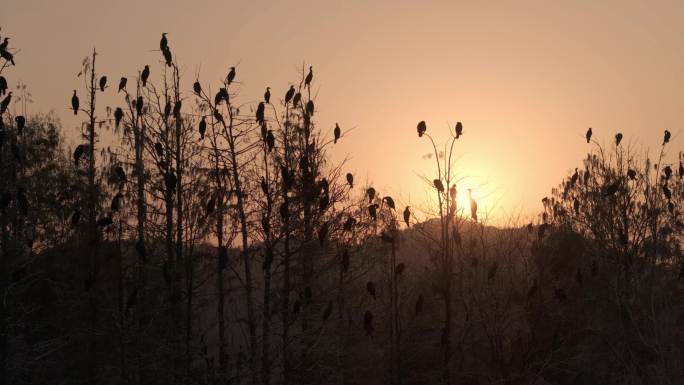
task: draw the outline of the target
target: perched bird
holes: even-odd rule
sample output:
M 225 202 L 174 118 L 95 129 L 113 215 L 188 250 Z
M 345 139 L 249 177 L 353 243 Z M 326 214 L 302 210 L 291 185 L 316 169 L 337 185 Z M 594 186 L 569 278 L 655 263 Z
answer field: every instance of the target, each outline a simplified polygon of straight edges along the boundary
M 456 136 L 456 140 L 457 139 L 461 136 L 463 131 L 463 127 L 461 122 L 457 122 L 455 129 Z
M 364 329 L 366 333 L 367 337 L 372 335 L 374 330 L 373 325 L 373 315 L 371 311 L 367 310 L 364 315 Z
M 478 207 L 477 206 L 477 202 L 472 198 L 472 194 L 471 189 L 468 189 L 469 198 L 471 211 L 471 218 L 476 222 L 478 221 L 477 216 L 477 211 Z
M 301 98 L 301 93 L 298 92 L 294 95 L 293 100 L 293 106 L 296 107 L 299 105 Z
M 637 175 L 637 173 L 636 171 L 632 169 L 628 169 L 627 174 L 627 175 L 631 180 L 635 180 Z
M 617 133 L 615 136 L 615 140 L 616 146 L 619 146 L 621 141 L 623 138 L 623 137 L 622 133 Z
M 173 114 L 176 119 L 179 119 L 182 107 L 182 100 L 178 100 L 174 105 L 173 110 Z
M 603 197 L 608 197 L 613 195 L 618 191 L 620 184 L 619 180 L 615 182 L 605 187 L 604 188 Z
M 587 131 L 585 136 L 587 141 L 587 143 L 591 143 L 590 142 L 592 135 L 592 128 L 590 127 Z
M 226 101 L 226 103 L 229 99 L 229 95 L 227 89 L 222 87 L 219 90 L 215 96 L 214 103 L 215 101 L 215 105 L 217 105 L 221 103 L 221 101 Z
M 267 133 L 266 141 L 268 149 L 268 152 L 271 152 L 275 146 L 275 138 L 273 134 L 272 130 L 268 130 Z
M 167 33 L 162 33 L 162 36 L 160 42 L 160 50 L 163 51 L 167 50 L 168 48 L 168 43 L 167 36 L 166 38 Z
M 265 106 L 264 102 L 260 102 L 258 105 L 255 115 L 256 121 L 260 124 L 264 122 L 265 120 Z
M 366 191 L 366 195 L 367 195 L 369 199 L 369 203 L 372 202 L 375 196 L 376 192 L 374 188 L 373 187 L 369 187 Z
M 84 144 L 79 144 L 75 149 L 73 155 L 75 166 L 78 166 L 78 164 L 81 158 L 85 152 L 87 150 L 88 146 Z
M 313 78 L 312 66 L 310 66 L 309 69 L 309 71 L 305 79 L 305 86 L 311 87 L 310 86 L 311 82 Z
M 156 152 L 159 157 L 163 157 L 164 153 L 164 149 L 162 143 L 157 141 L 156 143 L 155 141 L 154 147 Z
M 444 186 L 440 179 L 434 179 L 433 182 L 434 187 L 439 191 L 437 192 L 443 193 L 444 191 Z
M 226 78 L 226 81 L 229 86 L 233 81 L 236 75 L 235 67 L 230 67 L 230 70 Z
M 294 86 L 291 85 L 285 95 L 285 104 L 287 105 L 292 99 L 295 93 L 295 89 Z
M 7 37 L 6 36 L 1 44 L 0 42 L 0 50 L 6 50 L 8 46 L 8 42 L 9 38 Z
M 394 210 L 395 208 L 395 203 L 392 197 L 388 196 L 385 196 L 383 199 L 383 201 L 385 201 L 390 209 Z
M 149 77 L 150 73 L 149 65 L 145 65 L 143 70 L 141 74 L 141 79 L 143 88 L 144 87 L 146 87 L 147 81 Z
M 79 108 L 79 99 L 76 93 L 78 91 L 74 90 L 73 89 L 73 93 L 71 101 L 72 108 L 74 112 L 74 115 L 77 115 Z
M 115 127 L 118 128 L 122 119 L 124 114 L 122 109 L 119 107 L 117 107 L 114 112 L 115 123 Z
M 424 298 L 422 294 L 420 294 L 417 299 L 416 301 L 415 308 L 415 315 L 418 315 L 422 313 L 424 302 Z
M 99 87 L 102 93 L 103 92 L 104 92 L 107 82 L 107 76 L 104 76 L 104 75 L 100 77 L 99 82 Z
M 314 102 L 311 100 L 309 100 L 306 105 L 306 112 L 311 116 L 315 115 L 314 114 Z
M 193 91 L 198 95 L 200 95 L 202 90 L 202 88 L 200 83 L 198 80 L 194 82 L 193 87 Z
M 664 133 L 663 145 L 669 143 L 671 136 L 671 134 L 669 130 L 665 130 Z
M 163 114 L 164 114 L 164 119 L 168 119 L 168 118 L 170 115 L 172 110 L 172 106 L 170 100 L 166 100 L 166 101 Z
M 353 188 L 353 174 L 349 173 L 346 174 L 346 179 L 348 184 L 350 188 Z
M 125 172 L 122 166 L 116 166 L 115 168 L 115 172 L 120 183 L 124 183 L 127 181 L 127 177 Z
M 19 134 L 21 134 L 25 126 L 26 120 L 24 116 L 20 115 L 15 117 L 15 121 L 17 130 Z
M 11 91 L 7 93 L 7 94 L 0 104 L 0 115 L 4 114 L 4 113 L 7 109 L 10 103 L 12 96 L 12 91 Z
M 218 110 L 219 109 L 214 109 L 214 117 L 216 120 L 217 121 L 222 123 L 224 122 L 223 118 L 221 114 Z
M 366 287 L 369 294 L 370 295 L 372 296 L 375 301 L 376 298 L 376 289 L 374 284 L 372 281 L 368 281 Z
M 199 124 L 199 131 L 201 139 L 204 139 L 206 130 L 206 125 L 207 127 L 205 116 L 202 116 L 202 118 Z
M 325 321 L 329 318 L 332 313 L 333 307 L 333 302 L 329 300 L 328 304 L 325 309 L 322 318 L 322 320 Z
M 121 77 L 118 88 L 118 91 L 116 92 L 119 92 L 126 89 L 127 82 L 127 78 L 125 77 Z
M 410 206 L 406 206 L 405 210 L 403 212 L 403 218 L 408 229 L 409 226 L 410 228 L 410 217 L 411 213 L 410 210 Z
M 577 181 L 579 176 L 577 167 L 575 169 L 574 174 L 572 176 L 570 182 L 570 186 L 574 186 L 575 185 Z
M 270 91 L 270 87 L 266 87 L 266 90 L 264 94 L 264 101 L 266 104 L 270 104 L 270 99 L 271 95 Z
M 426 125 L 425 121 L 420 121 L 417 126 L 417 130 L 419 138 L 420 136 L 421 138 L 426 131 Z
M 334 143 L 336 144 L 339 139 L 341 135 L 341 130 L 337 122 L 336 125 L 334 129 Z
M 0 76 L 0 95 L 4 95 L 6 92 L 8 88 L 7 79 L 2 76 Z

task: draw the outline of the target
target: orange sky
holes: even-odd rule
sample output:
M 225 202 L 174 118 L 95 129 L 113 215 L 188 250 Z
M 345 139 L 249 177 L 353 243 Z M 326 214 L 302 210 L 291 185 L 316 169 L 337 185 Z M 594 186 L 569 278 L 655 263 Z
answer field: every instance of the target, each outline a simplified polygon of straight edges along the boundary
M 679 151 L 684 94 L 684 1 L 409 1 L 187 1 L 3 0 L 0 35 L 10 34 L 12 46 L 22 49 L 16 56 L 19 66 L 6 72 L 11 84 L 24 80 L 34 96 L 31 111 L 57 110 L 69 135 L 74 136 L 77 121 L 67 110 L 72 90 L 81 84 L 76 78 L 81 61 L 95 45 L 99 52 L 99 70 L 111 79 L 133 75 L 145 64 L 152 64 L 152 79 L 159 68 L 159 33 L 168 31 L 170 44 L 189 79 L 199 72 L 203 83 L 222 79 L 234 64 L 242 84 L 241 101 L 259 100 L 267 84 L 280 99 L 303 62 L 315 66 L 318 125 L 331 131 L 337 121 L 343 129 L 357 127 L 332 150 L 335 159 L 351 158 L 347 165 L 359 181 L 372 180 L 375 187 L 403 203 L 421 207 L 428 190 L 417 177 L 430 171 L 432 163 L 421 157 L 430 149 L 427 141 L 416 138 L 415 123 L 426 119 L 429 132 L 445 138 L 448 123 L 464 122 L 464 135 L 457 145 L 460 175 L 466 177 L 460 187 L 479 186 L 475 194 L 489 196 L 479 207 L 500 203 L 494 217 L 502 218 L 511 213 L 532 214 L 540 209 L 540 200 L 569 171 L 579 165 L 589 146 L 582 140 L 587 127 L 593 126 L 596 139 L 608 143 L 619 129 L 627 140 L 655 151 L 666 128 L 673 132 L 672 153 Z M 107 105 L 122 102 L 108 95 Z

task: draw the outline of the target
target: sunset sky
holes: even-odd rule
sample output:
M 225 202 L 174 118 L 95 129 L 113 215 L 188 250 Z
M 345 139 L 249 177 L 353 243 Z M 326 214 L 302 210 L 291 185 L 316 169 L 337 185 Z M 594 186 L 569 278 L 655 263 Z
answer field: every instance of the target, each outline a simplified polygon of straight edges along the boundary
M 423 207 L 428 189 L 418 176 L 431 177 L 432 161 L 422 157 L 431 150 L 427 140 L 416 137 L 416 122 L 426 120 L 429 133 L 443 139 L 458 120 L 464 123 L 464 135 L 457 145 L 460 191 L 472 186 L 486 208 L 498 203 L 495 217 L 539 212 L 541 198 L 580 162 L 590 148 L 583 136 L 590 125 L 597 140 L 608 145 L 618 130 L 630 144 L 656 152 L 665 128 L 673 132 L 672 158 L 681 147 L 681 127 L 684 98 L 684 1 L 660 1 L 340 1 L 184 1 L 4 0 L 0 36 L 10 35 L 10 46 L 15 48 L 18 67 L 6 75 L 27 84 L 35 101 L 28 112 L 57 111 L 69 136 L 75 139 L 77 120 L 67 111 L 72 90 L 83 85 L 76 77 L 84 57 L 96 46 L 100 72 L 109 76 L 110 84 L 121 76 L 133 77 L 145 64 L 151 64 L 153 80 L 161 68 L 158 47 L 161 32 L 167 32 L 171 48 L 189 81 L 198 74 L 203 84 L 216 86 L 232 66 L 236 66 L 242 102 L 258 101 L 269 85 L 275 98 L 281 98 L 304 64 L 314 66 L 318 124 L 331 134 L 335 123 L 352 131 L 331 150 L 337 162 L 348 156 L 347 167 L 361 183 L 367 179 L 384 194 L 392 194 L 400 204 Z M 113 86 L 102 101 L 111 107 L 121 104 Z

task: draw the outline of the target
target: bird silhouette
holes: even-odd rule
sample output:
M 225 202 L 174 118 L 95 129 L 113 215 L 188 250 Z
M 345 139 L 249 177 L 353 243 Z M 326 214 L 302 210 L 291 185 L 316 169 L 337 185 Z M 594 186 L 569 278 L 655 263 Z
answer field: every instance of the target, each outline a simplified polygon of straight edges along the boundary
M 204 139 L 206 130 L 207 123 L 206 122 L 205 116 L 202 116 L 201 120 L 199 124 L 199 131 L 201 139 Z
M 266 87 L 266 90 L 264 94 L 264 101 L 266 104 L 270 104 L 270 99 L 271 95 L 270 91 L 270 87 Z
M 9 41 L 8 43 L 9 38 L 7 37 L 6 36 L 1 44 L 0 42 L 0 50 L 6 50 L 8 46 Z
M 461 122 L 457 122 L 456 127 L 455 126 L 456 139 L 457 139 L 462 135 L 463 131 L 463 127 Z
M 171 104 L 170 100 L 167 99 L 165 103 L 164 112 L 163 111 L 164 119 L 167 120 L 171 114 L 172 108 L 173 108 Z
M 0 115 L 4 114 L 8 107 L 11 101 L 12 97 L 12 91 L 11 91 L 7 93 L 7 94 L 0 104 Z
M 383 201 L 385 201 L 390 209 L 394 210 L 395 208 L 395 203 L 392 197 L 388 196 L 385 196 L 383 199 Z
M 72 108 L 74 112 L 74 115 L 77 115 L 79 108 L 79 99 L 76 93 L 78 92 L 75 90 L 73 90 L 73 93 L 71 101 Z
M 631 180 L 635 180 L 637 175 L 637 173 L 636 171 L 632 169 L 628 169 L 627 174 L 627 175 Z
M 367 310 L 364 315 L 364 329 L 367 336 L 371 336 L 372 335 L 374 331 L 373 322 L 373 315 L 371 311 Z
M 671 136 L 671 134 L 669 130 L 665 130 L 664 133 L 663 145 L 669 143 Z
M 469 198 L 471 211 L 471 218 L 476 222 L 478 221 L 477 216 L 477 209 L 478 211 L 477 202 L 472 198 L 472 194 L 471 189 L 468 189 Z
M 215 105 L 219 105 L 222 101 L 226 101 L 226 103 L 229 99 L 229 96 L 228 92 L 226 88 L 220 88 L 216 95 L 214 100 L 215 104 Z
M 619 180 L 609 185 L 605 186 L 603 194 L 604 197 L 608 197 L 613 195 L 618 191 L 620 184 Z
M 124 115 L 123 110 L 119 107 L 117 107 L 114 112 L 115 123 L 115 127 L 118 128 L 122 119 Z
M 296 107 L 298 106 L 301 100 L 301 93 L 297 92 L 294 96 L 293 99 L 293 106 Z
M 417 130 L 419 138 L 420 136 L 421 138 L 426 131 L 426 125 L 425 121 L 420 121 L 417 126 Z
M 336 144 L 339 139 L 341 135 L 341 130 L 337 122 L 334 129 L 334 144 Z
M 287 105 L 292 99 L 295 93 L 295 89 L 294 86 L 291 85 L 285 95 L 285 104 Z
M 147 81 L 149 77 L 150 73 L 150 70 L 149 65 L 145 65 L 143 70 L 141 74 L 141 79 L 143 88 L 144 87 L 146 87 Z
M 372 296 L 375 301 L 376 298 L 376 289 L 375 285 L 372 281 L 368 281 L 366 287 L 369 294 L 370 295 Z
M 410 227 L 410 217 L 411 213 L 410 210 L 410 206 L 406 206 L 405 210 L 403 212 L 403 218 L 407 228 Z
M 623 138 L 623 137 L 622 133 L 617 133 L 615 136 L 615 140 L 616 146 L 619 146 L 621 141 Z
M 79 144 L 75 149 L 73 155 L 74 163 L 77 167 L 81 158 L 84 154 L 88 146 L 84 144 Z
M 218 110 L 219 109 L 214 109 L 214 117 L 218 122 L 222 123 L 224 122 L 223 118 L 221 114 Z
M 572 176 L 570 181 L 570 185 L 573 186 L 575 185 L 577 181 L 579 176 L 577 167 L 575 169 L 574 174 Z
M 168 43 L 167 36 L 166 38 L 167 33 L 162 33 L 162 36 L 160 42 L 160 50 L 163 51 L 168 49 Z
M 366 195 L 367 195 L 369 199 L 369 203 L 372 202 L 375 196 L 376 192 L 374 188 L 373 187 L 369 187 L 366 191 Z
M 162 143 L 157 141 L 156 143 L 155 141 L 154 147 L 156 152 L 159 157 L 163 157 L 164 153 L 164 149 Z
M 313 78 L 312 66 L 310 66 L 309 69 L 309 71 L 305 79 L 305 86 L 310 87 L 311 82 Z
M 127 181 L 127 177 L 123 167 L 119 166 L 116 166 L 114 171 L 120 183 L 124 183 Z
M 6 78 L 2 76 L 0 76 L 0 95 L 5 95 L 6 92 L 8 88 L 8 84 Z
M 26 120 L 24 116 L 20 115 L 15 117 L 15 121 L 17 130 L 20 135 L 21 135 L 25 126 Z
M 353 188 L 353 180 L 354 182 L 353 174 L 349 173 L 348 173 L 346 175 L 347 184 L 348 184 L 350 188 Z
M 587 143 L 591 143 L 590 142 L 592 135 L 592 128 L 590 127 L 587 131 L 585 136 L 586 138 Z
M 125 77 L 121 77 L 118 88 L 118 91 L 116 92 L 119 92 L 126 89 L 127 82 L 127 78 Z
M 235 67 L 230 67 L 230 70 L 226 78 L 226 81 L 229 86 L 233 81 L 235 78 L 236 74 Z
M 193 91 L 198 95 L 200 95 L 202 91 L 202 88 L 200 83 L 198 80 L 194 82 L 193 87 Z
M 444 191 L 444 186 L 440 179 L 434 179 L 433 182 L 434 187 L 439 191 L 437 192 L 443 193 Z
M 107 76 L 104 76 L 104 75 L 100 77 L 99 82 L 99 87 L 102 93 L 103 92 L 104 92 L 107 82 Z

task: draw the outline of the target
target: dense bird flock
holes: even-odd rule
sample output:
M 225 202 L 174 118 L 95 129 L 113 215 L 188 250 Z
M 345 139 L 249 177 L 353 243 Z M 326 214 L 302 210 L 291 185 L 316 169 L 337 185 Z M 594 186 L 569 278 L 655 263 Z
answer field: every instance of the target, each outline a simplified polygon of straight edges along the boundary
M 345 138 L 344 124 L 322 129 L 313 118 L 317 107 L 310 91 L 316 80 L 312 65 L 282 92 L 267 86 L 262 100 L 252 103 L 239 102 L 240 69 L 232 65 L 220 85 L 183 78 L 166 32 L 159 41 L 159 64 L 143 64 L 138 75 L 99 74 L 94 50 L 84 62 L 79 76 L 84 85 L 71 93 L 71 112 L 84 120 L 76 147 L 67 149 L 59 121 L 53 114 L 27 116 L 20 103 L 25 91 L 13 97 L 11 75 L 17 51 L 5 35 L 0 46 L 0 222 L 2 232 L 0 278 L 0 384 L 477 384 L 681 384 L 684 373 L 684 261 L 681 250 L 684 165 L 670 157 L 672 134 L 665 130 L 658 158 L 639 155 L 618 132 L 608 147 L 592 141 L 592 128 L 586 132 L 588 158 L 543 199 L 540 214 L 528 224 L 512 223 L 504 228 L 490 227 L 469 189 L 469 207 L 458 207 L 456 154 L 467 144 L 463 123 L 457 122 L 443 146 L 434 141 L 424 120 L 417 124 L 416 148 L 434 150 L 434 174 L 423 179 L 434 200 L 421 210 L 406 205 L 400 217 L 397 200 L 354 178 L 354 173 L 329 160 L 328 151 Z M 100 106 L 97 95 L 107 93 L 119 98 L 115 106 Z M 120 78 L 115 90 L 107 81 Z

